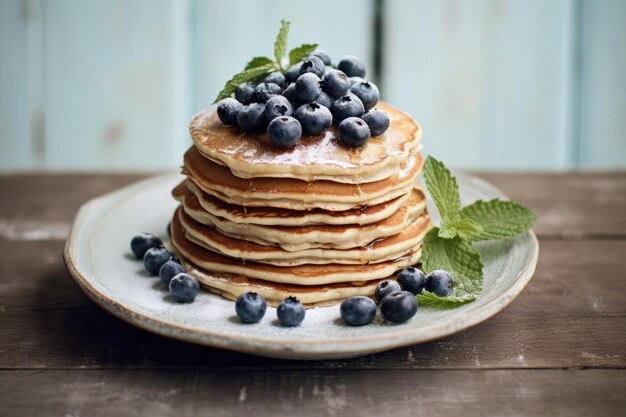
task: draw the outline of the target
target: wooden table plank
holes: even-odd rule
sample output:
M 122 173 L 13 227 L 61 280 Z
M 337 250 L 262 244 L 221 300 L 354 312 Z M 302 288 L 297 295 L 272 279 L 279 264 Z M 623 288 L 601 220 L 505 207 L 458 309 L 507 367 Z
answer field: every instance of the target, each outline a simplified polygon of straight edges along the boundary
M 383 370 L 368 372 L 365 382 L 363 372 L 342 370 L 244 371 L 217 372 L 199 371 L 0 371 L 0 415 L 23 417 L 47 415 L 66 416 L 103 416 L 116 415 L 131 416 L 174 415 L 180 417 L 202 415 L 237 416 L 375 416 L 392 415 L 396 417 L 423 415 L 431 417 L 461 415 L 466 417 L 490 415 L 507 416 L 622 416 L 626 407 L 626 372 L 611 370 L 521 370 L 512 372 L 507 370 L 475 371 L 403 371 Z

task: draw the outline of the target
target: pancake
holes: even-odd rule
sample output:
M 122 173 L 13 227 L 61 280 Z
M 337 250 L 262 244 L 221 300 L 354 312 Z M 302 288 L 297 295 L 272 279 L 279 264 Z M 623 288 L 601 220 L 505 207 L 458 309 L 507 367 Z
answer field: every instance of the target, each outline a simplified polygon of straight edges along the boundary
M 204 156 L 228 167 L 235 176 L 242 178 L 258 178 L 262 177 L 283 178 L 294 178 L 307 181 L 328 180 L 345 183 L 362 183 L 378 181 L 388 177 L 397 171 L 400 164 L 405 163 L 411 154 L 417 151 L 422 133 L 421 128 L 410 116 L 383 102 L 379 102 L 377 107 L 387 113 L 390 118 L 390 127 L 382 136 L 370 138 L 366 145 L 359 148 L 349 148 L 339 143 L 336 125 L 332 126 L 317 136 L 304 136 L 298 144 L 288 149 L 277 148 L 271 145 L 266 135 L 251 136 L 245 135 L 236 127 L 223 125 L 219 120 L 214 110 L 205 110 L 194 116 L 190 124 L 190 132 L 195 145 Z
M 238 239 L 246 240 L 263 245 L 278 246 L 287 251 L 299 251 L 312 248 L 327 248 L 344 249 L 364 246 L 375 240 L 399 233 L 406 227 L 420 214 L 425 210 L 425 198 L 421 191 L 414 189 L 411 193 L 409 200 L 398 210 L 389 217 L 372 224 L 364 225 L 316 225 L 293 227 L 295 226 L 272 226 L 249 224 L 239 224 L 226 219 L 214 216 L 203 209 L 195 195 L 189 191 L 182 197 L 182 201 L 185 213 L 198 222 L 213 227 L 223 234 Z
M 423 164 L 423 159 L 420 154 L 411 155 L 405 163 L 401 164 L 401 169 L 392 176 L 380 181 L 361 184 L 346 184 L 325 180 L 308 182 L 290 178 L 256 178 L 244 179 L 234 176 L 227 167 L 214 163 L 201 155 L 194 146 L 185 153 L 183 173 L 195 184 L 205 192 L 231 204 L 252 207 L 256 206 L 275 207 L 297 210 L 320 208 L 332 211 L 341 211 L 360 206 L 374 205 L 395 199 L 410 190 Z

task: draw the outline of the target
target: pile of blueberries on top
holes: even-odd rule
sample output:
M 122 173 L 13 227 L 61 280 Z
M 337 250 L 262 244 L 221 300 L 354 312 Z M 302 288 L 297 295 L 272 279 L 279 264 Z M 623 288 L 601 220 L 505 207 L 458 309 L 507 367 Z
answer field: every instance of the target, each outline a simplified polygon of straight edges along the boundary
M 303 134 L 317 135 L 334 123 L 338 126 L 340 141 L 349 147 L 360 147 L 372 136 L 380 136 L 388 129 L 390 121 L 389 116 L 381 110 L 374 107 L 379 99 L 379 91 L 376 85 L 365 80 L 366 67 L 357 57 L 347 56 L 340 60 L 336 68 L 332 67 L 329 55 L 318 49 L 302 61 L 292 66 L 284 73 L 277 71 L 266 76 L 260 84 L 246 83 L 239 85 L 235 92 L 235 98 L 222 99 L 218 104 L 217 112 L 220 119 L 225 125 L 238 125 L 245 133 L 258 134 L 266 131 L 272 144 L 278 147 L 290 147 L 297 144 Z

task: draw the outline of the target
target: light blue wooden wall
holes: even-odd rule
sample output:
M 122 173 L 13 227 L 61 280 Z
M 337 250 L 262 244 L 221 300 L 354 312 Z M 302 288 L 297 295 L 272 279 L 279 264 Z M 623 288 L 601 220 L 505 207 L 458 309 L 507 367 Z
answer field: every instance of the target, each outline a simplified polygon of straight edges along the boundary
M 208 106 L 227 78 L 240 69 L 252 55 L 271 54 L 273 41 L 281 16 L 292 22 L 291 45 L 312 41 L 320 43 L 335 58 L 352 52 L 372 64 L 374 57 L 374 23 L 377 3 L 383 18 L 381 91 L 384 99 L 411 113 L 424 126 L 426 150 L 461 168 L 502 169 L 626 168 L 626 2 L 618 0 L 477 0 L 470 2 L 459 0 L 369 0 L 267 1 L 245 0 L 216 1 L 186 0 L 0 0 L 0 170 L 27 169 L 78 170 L 157 169 L 179 166 L 181 154 L 188 145 L 187 121 L 194 112 Z

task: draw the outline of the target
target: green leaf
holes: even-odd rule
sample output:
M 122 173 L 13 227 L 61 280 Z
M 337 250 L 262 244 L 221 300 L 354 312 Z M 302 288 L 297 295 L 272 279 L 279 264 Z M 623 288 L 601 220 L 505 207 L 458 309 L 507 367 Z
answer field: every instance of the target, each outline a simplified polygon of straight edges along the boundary
M 282 60 L 286 52 L 288 35 L 289 31 L 289 27 L 290 23 L 283 19 L 281 22 L 281 27 L 275 41 L 274 48 L 274 53 L 276 62 L 282 71 L 284 72 L 282 65 Z
M 494 199 L 486 202 L 482 200 L 477 201 L 461 210 L 461 215 L 472 220 L 477 224 L 481 226 L 482 230 L 470 234 L 469 238 L 474 241 L 505 238 L 513 236 L 526 230 L 532 227 L 537 218 L 536 214 L 529 209 L 515 202 Z
M 254 81 L 261 77 L 266 75 L 276 69 L 273 63 L 261 66 L 243 71 L 233 76 L 226 84 L 213 103 L 213 104 L 225 98 L 230 97 L 241 83 Z
M 273 64 L 273 62 L 270 58 L 264 57 L 253 57 L 248 63 L 245 68 L 245 70 L 251 69 L 259 67 L 270 64 Z
M 312 52 L 316 50 L 319 44 L 303 44 L 293 49 L 289 53 L 289 65 L 291 66 L 309 56 Z
M 454 295 L 474 295 L 479 293 L 482 288 L 483 272 L 483 265 L 480 259 L 480 253 L 468 243 L 464 241 L 458 236 L 450 239 L 446 239 L 439 236 L 439 228 L 435 227 L 425 236 L 422 252 L 422 266 L 425 273 L 428 273 L 436 269 L 442 269 L 452 274 L 455 286 Z
M 458 215 L 460 208 L 460 200 L 457 182 L 455 178 L 443 163 L 430 156 L 426 160 L 423 171 L 424 179 L 430 195 L 442 218 L 453 218 Z
M 461 297 L 441 297 L 433 293 L 424 290 L 424 291 L 416 296 L 420 307 L 450 308 L 454 308 L 473 301 L 477 298 L 473 295 L 468 295 Z
M 471 236 L 477 235 L 482 232 L 482 227 L 471 219 L 462 217 L 458 215 L 453 218 L 446 217 L 442 219 L 439 232 L 439 237 L 450 239 L 458 236 L 464 240 L 469 240 L 470 235 Z

